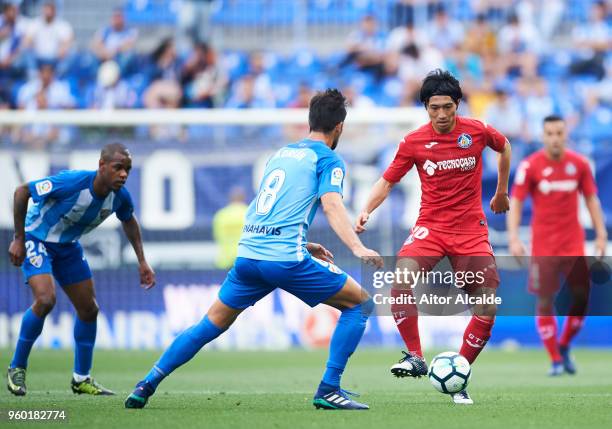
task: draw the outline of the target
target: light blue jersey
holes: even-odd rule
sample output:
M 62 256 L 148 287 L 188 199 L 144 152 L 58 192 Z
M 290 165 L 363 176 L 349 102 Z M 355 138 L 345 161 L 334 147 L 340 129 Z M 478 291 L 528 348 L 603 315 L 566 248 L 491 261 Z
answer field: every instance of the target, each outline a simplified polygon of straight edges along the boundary
M 84 234 L 95 228 L 114 212 L 121 221 L 128 221 L 133 215 L 133 203 L 127 190 L 123 187 L 118 191 L 113 191 L 105 198 L 100 198 L 93 192 L 93 182 L 97 171 L 84 171 L 70 170 L 29 183 L 30 193 L 35 204 L 30 206 L 28 210 L 25 225 L 25 232 L 41 241 L 52 243 L 67 243 L 76 241 Z
M 242 235 L 238 250 L 238 257 L 260 260 L 277 261 L 301 261 L 308 257 L 306 234 L 319 206 L 321 196 L 329 192 L 336 192 L 342 195 L 343 180 L 345 175 L 345 166 L 343 160 L 333 151 L 321 141 L 306 139 L 296 143 L 283 147 L 269 160 L 257 195 L 248 208 Z

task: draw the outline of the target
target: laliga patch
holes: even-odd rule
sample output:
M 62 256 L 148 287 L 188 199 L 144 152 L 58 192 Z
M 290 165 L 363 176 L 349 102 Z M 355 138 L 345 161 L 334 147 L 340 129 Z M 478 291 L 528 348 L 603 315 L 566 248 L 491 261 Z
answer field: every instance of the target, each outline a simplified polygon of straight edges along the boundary
M 38 195 L 41 196 L 47 194 L 52 190 L 53 186 L 51 181 L 49 180 L 45 180 L 35 184 L 35 187 Z
M 464 133 L 459 136 L 457 143 L 458 141 L 458 146 L 463 149 L 465 149 L 469 148 L 472 144 L 472 138 L 470 134 Z
M 344 174 L 341 168 L 337 167 L 332 170 L 331 179 L 331 185 L 334 186 L 341 186 Z
M 36 268 L 40 268 L 41 267 L 43 262 L 43 258 L 42 255 L 35 255 L 37 256 L 30 257 L 29 260 L 31 264 L 32 265 Z

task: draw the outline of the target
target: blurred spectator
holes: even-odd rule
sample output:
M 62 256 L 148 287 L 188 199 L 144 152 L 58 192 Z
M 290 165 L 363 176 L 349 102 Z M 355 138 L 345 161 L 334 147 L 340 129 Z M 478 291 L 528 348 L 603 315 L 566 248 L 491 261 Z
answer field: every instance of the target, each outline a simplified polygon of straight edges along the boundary
M 181 76 L 181 69 L 176 50 L 174 39 L 170 37 L 162 40 L 160 44 L 156 48 L 151 55 L 151 59 L 152 67 L 149 78 L 152 81 L 159 79 L 168 80 L 179 81 Z
M 384 34 L 378 30 L 378 24 L 374 15 L 367 15 L 362 18 L 359 29 L 354 31 L 349 35 L 347 45 L 347 54 L 340 64 L 341 67 L 350 64 L 355 63 L 359 69 L 373 73 L 377 78 L 381 78 L 383 74 L 383 62 L 385 50 L 385 38 Z
M 256 77 L 251 74 L 247 74 L 234 84 L 232 93 L 225 107 L 232 108 L 271 108 L 275 107 L 273 101 L 267 96 L 262 97 L 256 90 Z
M 520 0 L 517 6 L 517 12 L 520 22 L 525 23 L 530 27 L 538 30 L 541 39 L 547 46 L 560 23 L 565 9 L 565 3 L 561 0 L 546 0 L 545 2 L 541 0 Z
M 110 24 L 99 30 L 95 35 L 92 41 L 92 49 L 94 53 L 100 61 L 105 61 L 113 59 L 122 63 L 128 60 L 131 55 L 137 39 L 138 33 L 135 28 L 127 28 L 123 12 L 121 8 L 115 8 L 112 13 L 111 17 Z
M 218 63 L 216 53 L 213 48 L 204 42 L 200 42 L 195 44 L 193 52 L 183 65 L 181 79 L 182 84 L 185 89 L 185 94 L 184 96 L 187 106 L 196 107 L 215 107 L 218 103 L 217 99 L 222 95 L 227 85 L 227 79 L 226 75 Z
M 20 109 L 35 110 L 56 109 L 71 108 L 75 106 L 75 101 L 70 92 L 67 84 L 55 79 L 55 74 L 54 67 L 48 63 L 44 63 L 39 66 L 39 76 L 25 84 L 19 91 L 18 96 L 18 105 Z M 27 147 L 31 149 L 43 149 L 49 144 L 59 140 L 66 141 L 66 133 L 68 129 L 61 129 L 57 127 L 45 124 L 38 124 L 21 128 L 19 140 Z
M 494 56 L 497 52 L 497 41 L 495 33 L 487 21 L 485 14 L 479 14 L 473 22 L 468 27 L 464 40 L 464 47 L 470 52 L 478 55 L 485 59 Z
M 376 107 L 375 102 L 369 97 L 363 94 L 356 90 L 355 86 L 348 86 L 343 88 L 341 92 L 345 97 L 347 101 L 348 106 L 353 109 L 360 110 L 364 110 Z
M 421 47 L 413 43 L 405 47 L 398 58 L 397 68 L 399 77 L 404 81 L 422 81 L 423 77 L 432 70 L 439 68 L 444 68 L 444 58 L 441 52 L 429 44 Z
M 28 25 L 27 19 L 19 15 L 18 7 L 11 3 L 6 3 L 3 8 L 2 16 L 0 16 L 0 76 L 13 75 L 17 72 L 17 67 L 16 60 L 20 52 L 20 49 L 27 33 Z
M 255 98 L 264 101 L 273 107 L 275 105 L 274 92 L 272 84 L 272 80 L 270 74 L 267 72 L 265 58 L 262 52 L 252 52 L 249 58 L 249 65 L 248 72 L 252 77 L 254 81 L 253 86 L 254 84 L 253 90 Z
M 177 26 L 177 38 L 181 52 L 186 49 L 192 40 L 209 40 L 211 35 L 210 23 L 210 19 L 213 9 L 219 5 L 215 0 L 180 0 L 178 3 Z
M 50 63 L 42 63 L 39 67 L 39 72 L 38 77 L 28 82 L 19 90 L 17 99 L 19 109 L 36 110 L 71 108 L 75 106 L 75 101 L 70 92 L 69 86 L 64 82 L 56 80 L 54 66 Z
M 54 2 L 50 1 L 46 1 L 43 5 L 42 10 L 42 15 L 34 20 L 30 26 L 26 40 L 26 45 L 32 48 L 35 56 L 37 60 L 50 61 L 57 62 L 67 58 L 73 43 L 74 35 L 72 27 L 68 22 L 61 19 L 56 16 L 56 7 Z
M 575 28 L 573 36 L 574 43 L 579 50 L 580 59 L 572 64 L 570 70 L 574 74 L 586 74 L 593 75 L 600 81 L 605 75 L 605 71 L 604 62 L 606 54 L 612 49 L 612 30 L 606 19 L 606 4 L 602 1 L 597 1 L 591 8 L 590 18 L 588 22 Z
M 217 268 L 226 270 L 232 267 L 237 256 L 238 243 L 240 239 L 248 206 L 245 202 L 245 193 L 243 189 L 239 187 L 233 187 L 230 192 L 230 203 L 215 213 L 212 224 L 213 237 L 218 247 L 218 252 L 216 260 L 216 264 Z
M 386 44 L 386 49 L 388 53 L 395 54 L 399 54 L 409 45 L 414 44 L 420 46 L 426 46 L 429 42 L 427 35 L 417 29 L 412 21 L 410 21 L 404 25 L 393 29 L 388 36 Z
M 502 67 L 501 73 L 505 74 L 510 73 L 515 75 L 519 75 L 525 61 L 533 61 L 532 59 L 538 51 L 538 35 L 534 28 L 530 26 L 522 26 L 516 14 L 511 14 L 506 25 L 501 28 L 498 34 L 498 49 L 501 56 L 499 63 Z
M 115 61 L 110 60 L 103 63 L 98 70 L 97 82 L 93 97 L 92 103 L 90 107 L 97 109 L 108 110 L 119 108 L 133 108 L 136 104 L 137 98 L 136 94 L 125 81 L 120 79 L 120 71 L 119 67 Z
M 143 103 L 145 108 L 150 109 L 175 109 L 180 107 L 182 96 L 182 90 L 178 82 L 171 80 L 158 79 L 148 88 L 143 96 Z M 149 127 L 149 135 L 153 140 L 160 141 L 177 141 L 184 142 L 187 137 L 187 132 L 185 127 L 177 124 L 170 124 L 166 125 L 156 125 Z
M 428 35 L 433 45 L 445 55 L 453 55 L 458 47 L 463 43 L 465 35 L 463 27 L 460 22 L 450 19 L 446 10 L 444 7 L 439 7 L 435 13 L 433 21 L 427 26 Z
M 298 88 L 296 96 L 293 100 L 288 103 L 288 108 L 308 108 L 311 99 L 314 94 L 314 92 L 310 86 L 307 83 L 301 82 Z M 294 141 L 301 139 L 309 130 L 308 124 L 304 123 L 302 124 L 290 124 L 285 127 L 285 135 L 287 140 Z
M 497 83 L 494 88 L 495 98 L 493 102 L 487 107 L 484 117 L 485 121 L 497 129 L 511 141 L 521 138 L 524 120 L 520 104 L 515 98 L 511 96 L 511 89 L 508 84 L 501 83 Z

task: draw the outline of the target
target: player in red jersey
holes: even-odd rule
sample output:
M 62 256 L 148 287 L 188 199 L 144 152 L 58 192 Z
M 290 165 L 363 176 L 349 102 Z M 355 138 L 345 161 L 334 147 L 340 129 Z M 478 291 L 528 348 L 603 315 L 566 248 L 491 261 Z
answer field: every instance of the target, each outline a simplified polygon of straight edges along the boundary
M 497 190 L 490 203 L 493 213 L 504 213 L 509 209 L 508 186 L 511 152 L 509 142 L 500 132 L 480 121 L 458 116 L 456 111 L 462 97 L 461 85 L 450 73 L 437 70 L 430 73 L 423 82 L 420 96 L 431 121 L 406 136 L 400 144 L 394 159 L 383 175 L 374 186 L 367 203 L 356 222 L 356 232 L 363 232 L 370 215 L 386 198 L 395 184 L 414 166 L 420 177 L 422 192 L 421 205 L 418 219 L 410 235 L 399 252 L 397 266 L 400 270 L 429 271 L 445 256 L 449 257 L 454 271 L 484 272 L 484 282 L 480 284 L 473 283 L 465 289 L 471 295 L 494 296 L 499 281 L 492 249 L 488 239 L 487 221 L 483 212 L 481 200 L 482 152 L 488 146 L 499 153 Z M 427 365 L 422 355 L 418 326 L 418 312 L 415 305 L 405 303 L 411 294 L 411 285 L 395 283 L 391 291 L 392 297 L 396 299 L 391 308 L 396 324 L 408 350 L 404 358 L 390 369 L 398 377 L 418 377 L 427 373 Z M 483 303 L 473 307 L 474 314 L 466 329 L 460 352 L 470 363 L 474 361 L 489 339 L 496 312 L 496 305 Z M 454 403 L 467 404 L 473 403 L 466 391 L 453 395 Z
M 569 353 L 570 342 L 583 325 L 588 302 L 590 281 L 588 269 L 584 254 L 585 235 L 578 218 L 578 193 L 583 193 L 596 233 L 595 247 L 597 256 L 604 257 L 607 240 L 607 234 L 594 180 L 587 160 L 579 154 L 566 149 L 566 124 L 560 116 L 550 116 L 544 119 L 543 149 L 531 155 L 519 165 L 513 186 L 511 208 L 507 221 L 510 250 L 515 257 L 526 256 L 526 250 L 518 234 L 524 200 L 531 194 L 533 202 L 532 233 L 529 291 L 537 296 L 536 321 L 538 332 L 552 362 L 549 375 L 574 374 L 576 370 Z M 557 322 L 554 310 L 554 299 L 560 288 L 559 274 L 563 274 L 571 291 L 572 302 L 560 339 L 557 339 Z

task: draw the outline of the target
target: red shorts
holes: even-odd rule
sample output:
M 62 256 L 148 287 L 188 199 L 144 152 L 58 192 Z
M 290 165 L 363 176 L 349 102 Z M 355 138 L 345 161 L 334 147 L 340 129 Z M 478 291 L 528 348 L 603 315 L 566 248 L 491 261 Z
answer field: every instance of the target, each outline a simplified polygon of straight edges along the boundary
M 586 289 L 590 288 L 590 277 L 589 270 L 586 258 L 582 256 L 533 256 L 531 259 L 529 281 L 529 291 L 534 294 L 544 296 L 548 296 L 556 294 L 561 289 L 560 275 L 562 274 L 571 290 Z
M 408 257 L 417 261 L 421 269 L 429 271 L 445 256 L 449 258 L 453 271 L 471 272 L 475 273 L 480 272 L 484 277 L 485 282 L 482 286 L 493 288 L 497 288 L 499 284 L 499 277 L 492 248 L 488 239 L 488 234 L 455 234 L 433 230 L 421 225 L 417 225 L 412 229 L 411 233 L 398 253 L 397 258 Z

